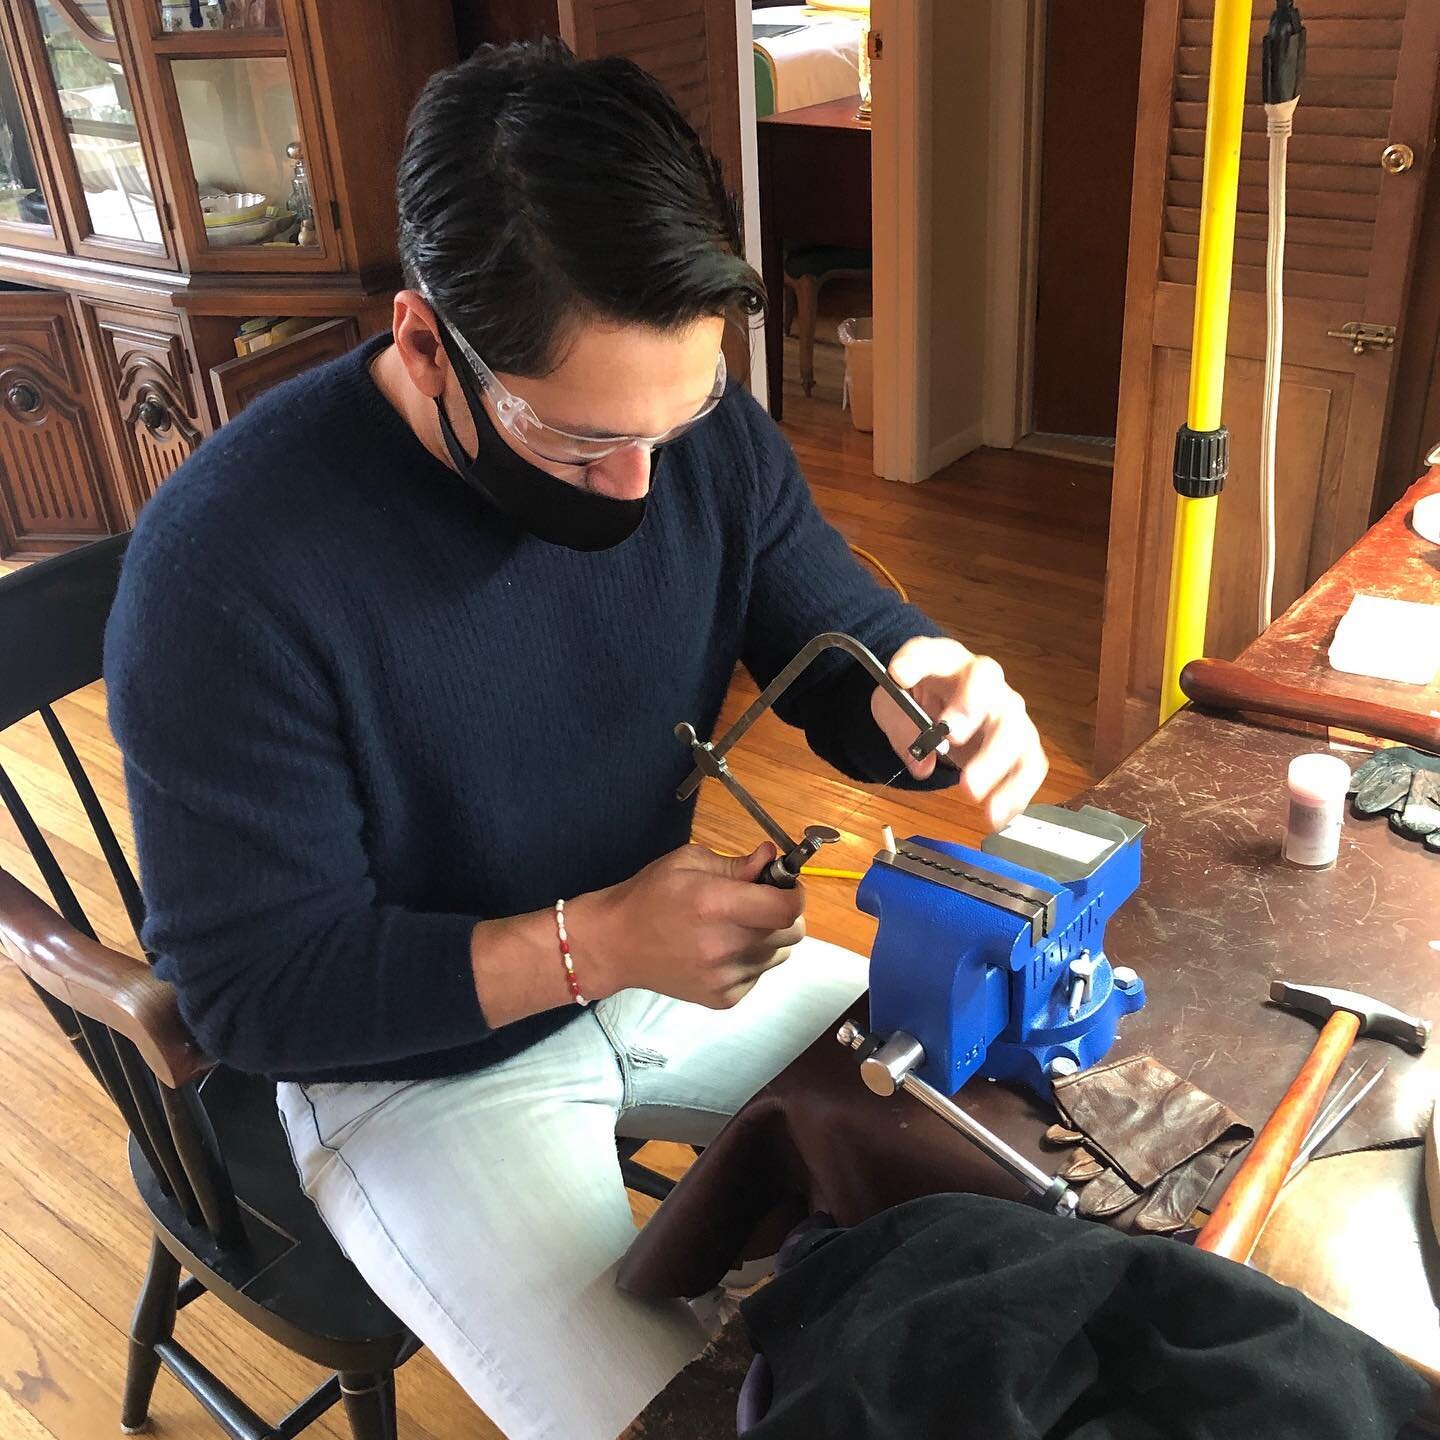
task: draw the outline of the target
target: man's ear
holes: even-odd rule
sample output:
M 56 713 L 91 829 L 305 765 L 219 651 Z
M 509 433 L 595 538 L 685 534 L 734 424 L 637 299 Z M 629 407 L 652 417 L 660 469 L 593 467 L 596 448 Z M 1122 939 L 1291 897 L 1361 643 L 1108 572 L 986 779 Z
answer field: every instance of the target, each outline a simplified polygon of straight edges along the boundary
M 416 290 L 400 290 L 394 298 L 392 329 L 394 344 L 411 382 L 419 392 L 431 398 L 440 396 L 445 392 L 450 366 L 438 333 L 439 321 L 422 295 Z

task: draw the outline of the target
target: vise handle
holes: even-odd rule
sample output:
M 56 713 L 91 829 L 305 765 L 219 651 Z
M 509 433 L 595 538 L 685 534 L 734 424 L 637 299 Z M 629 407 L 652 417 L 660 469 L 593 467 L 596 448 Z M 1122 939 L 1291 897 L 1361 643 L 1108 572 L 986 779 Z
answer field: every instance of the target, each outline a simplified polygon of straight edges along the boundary
M 1049 1175 L 945 1096 L 912 1073 L 925 1059 L 924 1048 L 912 1037 L 900 1031 L 878 1044 L 849 1019 L 842 1024 L 836 1036 L 838 1043 L 862 1052 L 861 1075 L 868 1090 L 886 1097 L 901 1089 L 961 1133 L 1030 1191 L 1038 1208 L 1065 1217 L 1074 1216 L 1079 1198 L 1062 1177 Z

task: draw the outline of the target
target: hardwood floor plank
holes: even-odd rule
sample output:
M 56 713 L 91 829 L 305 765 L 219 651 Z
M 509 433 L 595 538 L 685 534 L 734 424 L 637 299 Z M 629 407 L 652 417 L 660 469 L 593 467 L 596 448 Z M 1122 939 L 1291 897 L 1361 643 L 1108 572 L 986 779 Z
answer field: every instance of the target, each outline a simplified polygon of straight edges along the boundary
M 99 1437 L 117 1432 L 125 1353 L 123 1336 L 79 1295 L 63 1285 L 9 1236 L 0 1234 L 0 1388 L 56 1437 Z M 168 1440 L 213 1440 L 214 1429 L 197 1404 L 175 1386 L 157 1388 L 156 1430 Z
M 4 1436 L 6 1440 L 57 1440 L 56 1432 L 49 1429 L 11 1394 L 7 1381 L 0 1381 L 0 1436 Z
M 109 1346 L 124 1360 L 124 1338 L 149 1253 L 150 1230 L 128 1174 L 123 1126 L 95 1084 L 83 1071 L 75 1076 L 78 1094 L 63 1093 L 42 1111 L 35 1092 L 43 1093 L 43 1084 L 19 1089 L 21 1061 L 8 1046 L 0 1048 L 0 1065 L 13 1082 L 0 1109 L 0 1232 L 15 1241 L 57 1284 L 82 1298 L 115 1332 Z M 258 1336 L 217 1302 L 203 1299 L 181 1313 L 178 1336 L 262 1413 L 276 1418 L 324 1378 L 321 1370 Z M 29 1037 L 32 1062 L 49 1052 L 70 1059 L 68 1049 Z M 345 1440 L 345 1428 L 332 1419 L 317 1428 L 316 1435 Z M 29 995 L 20 998 L 14 1009 L 35 1005 Z M 32 1122 L 42 1112 L 48 1120 L 44 1130 Z M 86 1087 L 97 1097 L 93 1104 L 81 1097 Z M 53 1113 L 59 1122 L 53 1134 L 48 1122 Z M 39 1029 L 51 1024 L 41 1015 Z M 179 1389 L 167 1377 L 160 1383 Z

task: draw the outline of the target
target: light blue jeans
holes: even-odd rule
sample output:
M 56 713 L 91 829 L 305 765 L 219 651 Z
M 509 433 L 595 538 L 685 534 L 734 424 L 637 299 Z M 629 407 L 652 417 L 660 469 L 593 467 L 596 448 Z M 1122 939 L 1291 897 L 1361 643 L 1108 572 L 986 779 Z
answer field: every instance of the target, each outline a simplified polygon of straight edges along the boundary
M 706 1333 L 684 1301 L 645 1302 L 615 1289 L 614 1270 L 635 1234 L 616 1156 L 616 1136 L 708 1144 L 730 1115 L 821 1033 L 865 987 L 865 959 L 816 939 L 806 939 L 732 1010 L 716 1011 L 642 991 L 626 991 L 593 1005 L 581 1019 L 534 1047 L 492 1068 L 444 1079 L 392 1083 L 280 1084 L 279 1107 L 302 1182 L 333 1234 L 367 1280 L 511 1440 L 611 1440 L 704 1345 Z

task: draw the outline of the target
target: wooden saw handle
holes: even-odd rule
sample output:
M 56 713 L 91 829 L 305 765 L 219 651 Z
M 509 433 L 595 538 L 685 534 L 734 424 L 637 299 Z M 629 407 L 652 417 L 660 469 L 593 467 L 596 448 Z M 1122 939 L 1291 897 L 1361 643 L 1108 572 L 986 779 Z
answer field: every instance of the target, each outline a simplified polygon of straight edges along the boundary
M 1272 715 L 1333 726 L 1404 743 L 1432 752 L 1440 752 L 1440 718 L 1360 699 L 1315 692 L 1273 681 L 1233 662 L 1206 658 L 1189 662 L 1180 673 L 1180 688 L 1192 702 L 1214 708 Z
M 1305 1063 L 1255 1141 L 1195 1243 L 1195 1247 L 1242 1262 L 1247 1259 L 1337 1071 L 1360 1031 L 1359 1017 L 1342 1010 L 1329 1018 Z

